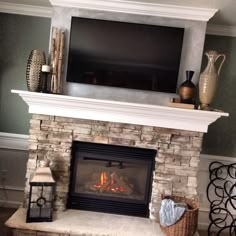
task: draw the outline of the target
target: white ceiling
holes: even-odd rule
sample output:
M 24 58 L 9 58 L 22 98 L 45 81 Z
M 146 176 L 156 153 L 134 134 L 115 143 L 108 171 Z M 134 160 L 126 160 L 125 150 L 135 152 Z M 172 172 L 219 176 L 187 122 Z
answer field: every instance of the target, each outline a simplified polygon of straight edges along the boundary
M 134 1 L 138 2 L 140 1 L 144 2 L 157 3 L 169 5 L 187 6 L 205 8 L 212 8 L 219 9 L 219 13 L 218 11 L 215 16 L 210 20 L 210 23 L 225 25 L 227 25 L 236 26 L 236 0 L 128 0 L 130 1 Z M 50 0 L 0 0 L 0 5 L 2 3 L 1 2 L 19 4 L 30 5 L 39 6 L 50 7 L 51 5 L 49 1 Z

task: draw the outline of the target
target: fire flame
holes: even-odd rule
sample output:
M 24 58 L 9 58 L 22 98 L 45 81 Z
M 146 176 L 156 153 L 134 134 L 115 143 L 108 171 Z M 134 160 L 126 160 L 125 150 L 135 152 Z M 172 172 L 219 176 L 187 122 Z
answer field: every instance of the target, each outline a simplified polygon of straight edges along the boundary
M 101 175 L 100 179 L 101 179 L 100 185 L 101 184 L 102 185 L 106 183 L 107 181 L 107 177 L 106 172 L 102 172 Z
M 94 185 L 94 187 L 98 190 L 102 191 L 118 193 L 122 193 L 126 192 L 126 190 L 123 186 L 119 185 L 115 179 L 115 173 L 110 174 L 110 177 L 108 177 L 106 172 L 101 172 L 100 179 L 100 183 Z

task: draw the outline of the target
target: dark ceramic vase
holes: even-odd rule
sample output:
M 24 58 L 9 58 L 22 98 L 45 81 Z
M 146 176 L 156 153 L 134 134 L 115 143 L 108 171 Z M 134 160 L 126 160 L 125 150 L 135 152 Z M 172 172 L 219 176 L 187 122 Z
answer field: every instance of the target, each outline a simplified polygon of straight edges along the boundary
M 192 71 L 188 70 L 187 72 L 186 70 L 186 81 L 183 82 L 180 86 L 179 91 L 180 99 L 181 103 L 194 104 L 194 99 L 196 88 L 193 82 L 191 81 L 194 73 L 194 71 Z
M 46 62 L 45 54 L 43 51 L 39 50 L 32 50 L 28 59 L 26 74 L 26 78 L 28 90 L 34 92 L 39 92 L 41 89 L 42 84 L 41 77 L 41 72 L 42 64 L 43 66 Z

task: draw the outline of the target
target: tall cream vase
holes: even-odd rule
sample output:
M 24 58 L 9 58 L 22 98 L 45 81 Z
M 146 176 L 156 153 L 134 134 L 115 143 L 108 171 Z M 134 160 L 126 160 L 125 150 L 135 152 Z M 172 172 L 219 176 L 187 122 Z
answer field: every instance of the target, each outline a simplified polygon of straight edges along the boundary
M 210 50 L 212 51 L 208 51 L 204 54 L 208 57 L 208 63 L 204 71 L 201 73 L 199 83 L 199 95 L 200 105 L 201 109 L 206 110 L 208 110 L 211 103 L 215 94 L 216 89 L 218 81 L 218 79 L 221 69 L 226 57 L 224 54 L 220 54 L 216 51 Z M 215 62 L 222 56 L 222 60 L 217 71 L 215 64 Z

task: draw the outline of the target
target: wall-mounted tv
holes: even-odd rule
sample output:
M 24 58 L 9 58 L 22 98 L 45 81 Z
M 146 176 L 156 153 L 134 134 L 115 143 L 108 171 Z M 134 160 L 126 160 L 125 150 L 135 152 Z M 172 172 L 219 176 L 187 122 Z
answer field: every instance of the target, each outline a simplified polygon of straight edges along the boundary
M 184 28 L 178 28 L 121 22 L 92 19 L 76 17 L 72 17 L 70 39 L 67 75 L 67 81 L 88 84 L 127 88 L 173 93 L 175 93 L 177 84 L 182 47 L 184 32 Z

